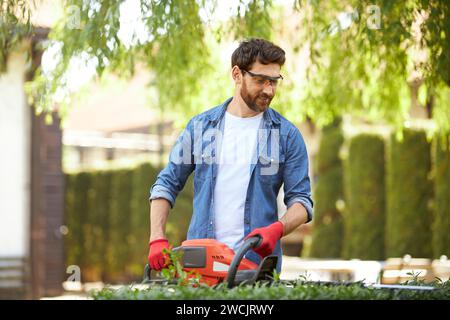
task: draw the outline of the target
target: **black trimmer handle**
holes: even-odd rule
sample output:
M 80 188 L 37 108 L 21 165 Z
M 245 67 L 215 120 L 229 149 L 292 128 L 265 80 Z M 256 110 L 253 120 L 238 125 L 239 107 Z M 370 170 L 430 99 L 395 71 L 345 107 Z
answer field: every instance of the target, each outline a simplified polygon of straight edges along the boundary
M 144 284 L 150 282 L 151 278 L 151 270 L 152 270 L 149 264 L 146 264 L 144 268 L 144 273 L 143 280 L 142 284 L 143 282 Z
M 228 288 L 232 288 L 235 284 L 235 279 L 238 268 L 245 254 L 251 249 L 258 247 L 262 241 L 262 237 L 258 235 L 247 238 L 237 251 L 230 265 L 227 278 Z

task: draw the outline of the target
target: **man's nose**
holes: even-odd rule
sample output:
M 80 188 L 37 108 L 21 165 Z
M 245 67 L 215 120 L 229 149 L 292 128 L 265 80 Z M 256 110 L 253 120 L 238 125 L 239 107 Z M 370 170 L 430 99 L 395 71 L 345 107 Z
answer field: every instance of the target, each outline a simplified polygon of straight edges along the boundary
M 274 94 L 275 90 L 271 83 L 267 84 L 265 84 L 263 89 L 263 93 L 270 97 L 272 97 Z

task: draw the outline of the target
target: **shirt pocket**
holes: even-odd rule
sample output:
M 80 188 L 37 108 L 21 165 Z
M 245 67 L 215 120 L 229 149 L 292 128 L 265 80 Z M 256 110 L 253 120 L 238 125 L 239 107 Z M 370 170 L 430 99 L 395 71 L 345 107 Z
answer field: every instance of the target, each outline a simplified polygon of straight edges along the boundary
M 257 173 L 261 181 L 268 183 L 273 183 L 280 182 L 282 179 L 285 161 L 285 155 L 281 153 L 278 158 L 271 157 L 267 155 L 260 155 L 258 159 L 258 163 L 257 168 L 258 172 Z

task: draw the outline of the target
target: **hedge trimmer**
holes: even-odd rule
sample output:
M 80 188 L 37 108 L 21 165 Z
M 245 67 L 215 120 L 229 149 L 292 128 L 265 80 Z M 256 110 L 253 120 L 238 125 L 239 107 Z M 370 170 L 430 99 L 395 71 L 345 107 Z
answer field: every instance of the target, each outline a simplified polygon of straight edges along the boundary
M 226 245 L 214 239 L 201 239 L 187 240 L 182 242 L 181 246 L 172 249 L 172 252 L 181 254 L 181 272 L 177 272 L 176 277 L 182 272 L 188 280 L 199 276 L 199 282 L 210 286 L 214 286 L 218 284 L 226 281 L 228 289 L 243 283 L 251 285 L 258 281 L 271 282 L 275 280 L 274 274 L 278 260 L 277 256 L 273 255 L 265 257 L 259 265 L 245 258 L 244 255 L 251 249 L 257 247 L 262 240 L 260 236 L 254 236 L 246 239 L 239 249 L 235 252 Z M 363 287 L 379 289 L 420 290 L 433 290 L 437 288 L 430 286 L 392 285 L 374 284 L 367 285 L 362 282 L 352 282 L 302 281 L 301 284 L 317 284 L 327 286 L 342 286 L 359 284 Z M 144 270 L 144 275 L 143 284 L 176 284 L 177 280 L 157 279 L 151 279 L 151 267 L 147 264 Z M 276 280 L 290 286 L 296 281 L 285 280 Z
M 172 249 L 173 252 L 181 253 L 181 263 L 184 271 L 188 274 L 188 278 L 193 278 L 200 274 L 199 282 L 212 286 L 220 283 L 226 281 L 229 288 L 244 282 L 247 284 L 252 284 L 260 280 L 273 281 L 273 273 L 277 265 L 278 257 L 273 255 L 265 257 L 259 265 L 243 257 L 249 250 L 258 246 L 262 238 L 258 236 L 247 238 L 239 249 L 235 252 L 226 245 L 214 239 L 199 239 L 183 241 L 181 246 Z M 147 264 L 144 271 L 144 284 L 167 283 L 167 280 L 161 279 L 151 279 L 151 267 Z

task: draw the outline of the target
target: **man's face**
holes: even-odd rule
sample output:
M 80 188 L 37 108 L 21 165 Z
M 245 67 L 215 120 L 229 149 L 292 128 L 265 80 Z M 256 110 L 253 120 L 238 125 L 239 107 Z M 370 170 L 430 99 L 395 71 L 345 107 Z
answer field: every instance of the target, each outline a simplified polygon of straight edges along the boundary
M 247 71 L 250 72 L 243 71 L 240 92 L 241 97 L 250 109 L 256 112 L 264 112 L 269 106 L 275 94 L 276 88 L 274 81 L 270 81 L 263 77 L 254 75 L 262 75 L 275 78 L 280 76 L 280 66 L 277 64 L 270 64 L 266 65 L 262 64 L 257 60 Z

